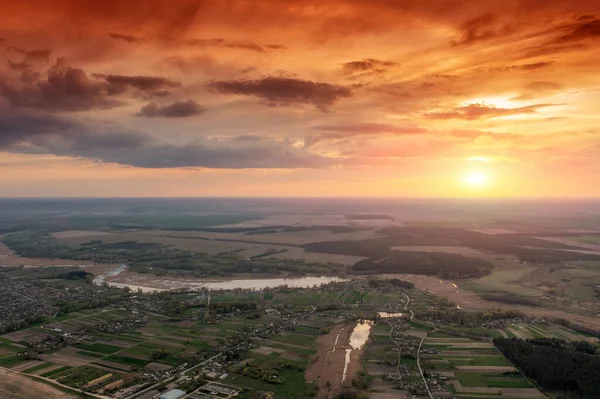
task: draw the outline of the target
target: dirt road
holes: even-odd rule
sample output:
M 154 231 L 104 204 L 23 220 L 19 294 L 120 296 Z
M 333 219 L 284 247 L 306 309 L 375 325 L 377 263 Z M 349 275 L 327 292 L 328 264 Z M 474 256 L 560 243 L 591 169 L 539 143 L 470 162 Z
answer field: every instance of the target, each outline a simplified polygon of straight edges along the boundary
M 42 382 L 17 374 L 8 372 L 4 370 L 0 370 L 0 398 L 21 399 L 43 398 L 46 399 L 76 399 L 79 397 L 58 390 Z

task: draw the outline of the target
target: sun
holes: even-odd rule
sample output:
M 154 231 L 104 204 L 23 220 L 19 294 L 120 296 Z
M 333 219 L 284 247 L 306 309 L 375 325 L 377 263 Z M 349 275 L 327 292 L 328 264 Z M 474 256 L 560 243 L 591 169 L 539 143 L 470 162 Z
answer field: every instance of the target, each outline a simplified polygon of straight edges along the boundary
M 489 182 L 489 176 L 486 172 L 480 171 L 469 171 L 463 178 L 464 183 L 472 187 L 481 187 L 486 186 Z

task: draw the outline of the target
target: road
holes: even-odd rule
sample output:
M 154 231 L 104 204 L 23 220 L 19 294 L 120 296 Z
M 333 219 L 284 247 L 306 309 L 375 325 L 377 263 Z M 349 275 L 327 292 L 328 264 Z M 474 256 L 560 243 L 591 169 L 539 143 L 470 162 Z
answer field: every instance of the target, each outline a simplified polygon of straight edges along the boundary
M 435 328 L 434 330 L 427 332 L 423 337 L 420 342 L 417 352 L 417 365 L 423 381 L 430 399 L 434 399 L 432 394 L 428 386 L 424 373 L 420 364 L 420 354 L 422 346 L 423 343 L 427 336 L 428 335 L 433 332 L 437 330 Z
M 426 333 L 422 338 L 419 344 L 417 351 L 417 364 L 419 372 L 423 381 L 429 397 L 430 399 L 434 399 L 432 394 L 428 386 L 424 373 L 420 364 L 420 355 L 422 346 L 424 341 L 428 335 L 436 330 L 435 327 L 434 329 Z M 407 308 L 410 302 L 410 298 L 407 294 L 403 293 L 407 300 L 404 309 L 409 311 L 411 315 L 410 320 L 415 323 L 428 327 L 427 325 L 415 320 L 414 316 L 414 312 Z M 391 338 L 391 331 L 390 333 L 390 340 Z

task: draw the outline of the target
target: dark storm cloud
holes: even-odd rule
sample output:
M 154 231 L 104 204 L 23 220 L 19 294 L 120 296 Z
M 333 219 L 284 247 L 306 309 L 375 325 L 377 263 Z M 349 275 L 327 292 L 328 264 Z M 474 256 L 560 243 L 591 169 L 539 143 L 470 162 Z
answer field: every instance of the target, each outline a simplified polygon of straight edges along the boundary
M 237 169 L 258 168 L 319 168 L 328 166 L 333 163 L 331 159 L 296 148 L 285 142 L 273 141 L 271 142 L 262 142 L 247 146 L 237 147 L 233 145 L 214 147 L 207 145 L 193 144 L 185 146 L 159 145 L 136 150 L 133 155 L 122 152 L 113 152 L 102 158 L 106 161 L 121 163 L 146 168 L 204 167 L 209 168 L 233 168 Z
M 42 79 L 37 75 L 28 75 L 26 70 L 20 77 L 20 82 L 0 81 L 0 92 L 9 102 L 13 107 L 28 107 L 60 111 L 78 111 L 99 108 L 112 108 L 122 104 L 108 95 L 108 86 L 104 83 L 89 79 L 86 73 L 81 69 L 69 67 L 64 59 L 59 59 L 56 64 L 48 70 L 47 79 Z
M 318 168 L 332 165 L 333 160 L 296 147 L 289 140 L 257 139 L 251 135 L 236 136 L 230 139 L 212 139 L 177 145 L 161 141 L 145 133 L 97 121 L 92 125 L 50 114 L 0 109 L 0 150 L 18 153 L 33 153 L 77 157 L 144 168 L 167 168 L 190 167 L 221 168 Z
M 160 106 L 153 102 L 143 106 L 136 116 L 143 117 L 160 117 L 177 118 L 190 117 L 204 114 L 206 112 L 206 108 L 200 105 L 193 100 L 189 100 L 185 101 L 179 101 L 168 105 Z
M 23 143 L 29 142 L 37 137 L 49 136 L 55 134 L 68 134 L 81 127 L 78 123 L 59 117 L 52 115 L 28 113 L 22 113 L 0 109 L 0 147 L 7 148 Z
M 116 33 L 108 33 L 109 37 L 114 38 L 112 39 L 124 41 L 131 44 L 140 44 L 145 42 L 144 38 Z
M 514 108 L 499 108 L 482 104 L 470 104 L 465 106 L 455 108 L 438 112 L 433 112 L 423 115 L 427 118 L 432 119 L 455 119 L 472 120 L 485 119 L 510 115 L 527 114 L 535 114 L 538 109 L 555 105 L 557 104 L 538 104 L 529 106 Z
M 215 39 L 196 39 L 188 40 L 187 44 L 191 46 L 204 47 L 216 47 L 238 49 L 254 51 L 259 52 L 265 52 L 265 49 L 259 45 L 251 41 L 243 40 L 238 41 L 232 40 L 228 40 L 221 38 L 217 38 Z
M 161 77 L 145 76 L 101 75 L 93 74 L 94 79 L 90 79 L 83 69 L 71 67 L 64 58 L 59 58 L 55 64 L 48 70 L 45 78 L 27 68 L 25 64 L 12 64 L 14 70 L 21 70 L 19 77 L 15 79 L 0 79 L 0 94 L 6 98 L 13 107 L 29 107 L 57 111 L 78 111 L 94 109 L 110 109 L 124 104 L 114 96 L 126 94 L 153 96 L 163 96 L 168 89 L 180 86 L 180 83 Z
M 27 62 L 49 61 L 50 55 L 52 54 L 52 50 L 43 49 L 39 50 L 28 50 L 13 46 L 11 46 L 7 50 L 21 54 Z
M 389 61 L 384 61 L 376 59 L 366 59 L 359 61 L 355 61 L 349 62 L 342 64 L 342 72 L 350 74 L 358 72 L 366 72 L 378 69 L 385 69 L 397 65 L 397 63 Z
M 312 104 L 323 111 L 341 99 L 352 96 L 352 91 L 347 87 L 331 84 L 284 77 L 266 77 L 258 80 L 244 80 L 214 81 L 209 83 L 208 87 L 220 93 L 238 95 L 253 96 L 265 101 L 268 106 L 287 106 L 301 104 Z
M 104 81 L 108 86 L 108 92 L 111 94 L 121 94 L 126 92 L 131 89 L 140 91 L 149 94 L 156 94 L 160 95 L 169 89 L 180 87 L 181 83 L 166 78 L 153 76 L 133 76 L 105 74 L 92 74 L 93 77 Z

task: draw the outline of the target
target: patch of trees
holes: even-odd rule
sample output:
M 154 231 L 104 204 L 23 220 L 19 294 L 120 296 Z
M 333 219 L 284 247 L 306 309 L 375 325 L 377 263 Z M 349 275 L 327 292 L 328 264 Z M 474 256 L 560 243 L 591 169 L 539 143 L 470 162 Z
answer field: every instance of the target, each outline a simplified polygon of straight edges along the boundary
M 414 289 L 414 283 L 402 280 L 395 278 L 390 279 L 372 279 L 368 281 L 369 287 L 374 288 L 378 288 L 383 287 L 390 286 L 408 289 Z
M 416 317 L 431 321 L 440 324 L 451 324 L 456 326 L 475 327 L 481 326 L 483 323 L 493 321 L 520 318 L 526 318 L 525 314 L 519 311 L 513 310 L 509 310 L 491 309 L 485 312 L 467 312 L 453 307 L 449 307 L 450 303 L 440 303 L 441 309 L 432 310 L 414 313 Z
M 363 389 L 364 390 L 369 388 L 373 380 L 373 377 L 369 375 L 364 371 L 360 370 L 357 374 L 355 378 L 353 378 L 352 382 L 352 386 L 359 389 Z
M 352 271 L 359 273 L 404 273 L 426 275 L 436 275 L 445 278 L 450 278 L 454 279 L 478 277 L 488 274 L 493 267 L 492 263 L 479 259 L 466 257 L 456 254 L 425 252 L 404 252 L 394 251 L 390 256 L 380 259 L 368 259 L 357 262 L 352 268 Z
M 122 250 L 142 250 L 142 251 L 155 249 L 159 249 L 163 247 L 163 245 L 156 243 L 147 242 L 127 241 L 117 242 L 113 243 L 101 244 L 98 249 L 105 249 L 109 250 L 113 249 Z
M 517 305 L 523 305 L 537 307 L 541 306 L 537 301 L 529 298 L 521 297 L 513 295 L 515 294 L 504 293 L 499 294 L 480 294 L 481 298 L 489 301 Z
M 600 331 L 587 327 L 573 323 L 568 320 L 564 319 L 556 319 L 555 322 L 564 326 L 572 329 L 578 332 L 591 336 L 595 337 L 600 339 Z
M 566 350 L 572 352 L 579 352 L 593 355 L 596 351 L 596 347 L 589 342 L 581 340 L 579 341 L 568 341 L 560 339 L 554 338 L 547 338 L 537 338 L 529 339 L 528 341 L 535 345 L 544 346 L 557 349 Z
M 376 260 L 390 256 L 396 251 L 391 251 L 391 246 L 463 246 L 475 249 L 494 253 L 513 254 L 523 261 L 539 263 L 548 263 L 565 262 L 579 260 L 600 260 L 600 255 L 595 255 L 566 251 L 582 249 L 570 245 L 543 240 L 535 237 L 531 234 L 520 233 L 491 235 L 465 229 L 455 228 L 427 227 L 389 227 L 376 231 L 383 236 L 377 238 L 364 240 L 320 242 L 307 244 L 303 246 L 307 251 L 354 255 L 371 258 Z
M 83 280 L 87 278 L 89 279 L 91 276 L 93 279 L 93 274 L 87 272 L 83 270 L 73 270 L 63 273 L 58 273 L 57 278 L 69 280 Z
M 245 232 L 244 235 L 258 235 L 273 234 L 278 233 L 278 230 L 274 229 L 264 229 L 266 230 L 261 230 Z
M 231 313 L 238 311 L 255 311 L 257 308 L 257 303 L 253 302 L 220 302 L 214 303 L 214 302 L 210 304 L 209 312 L 211 312 L 220 314 Z
M 334 399 L 369 399 L 369 395 L 366 393 L 362 393 L 355 390 L 349 389 L 345 389 L 334 397 L 336 398 Z
M 533 379 L 543 388 L 562 392 L 566 395 L 577 394 L 582 399 L 593 399 L 600 398 L 600 378 L 598 378 L 600 370 L 600 357 L 587 354 L 568 347 L 557 345 L 549 341 L 530 340 L 526 341 L 513 338 L 498 338 L 493 341 L 499 350 L 528 377 Z

